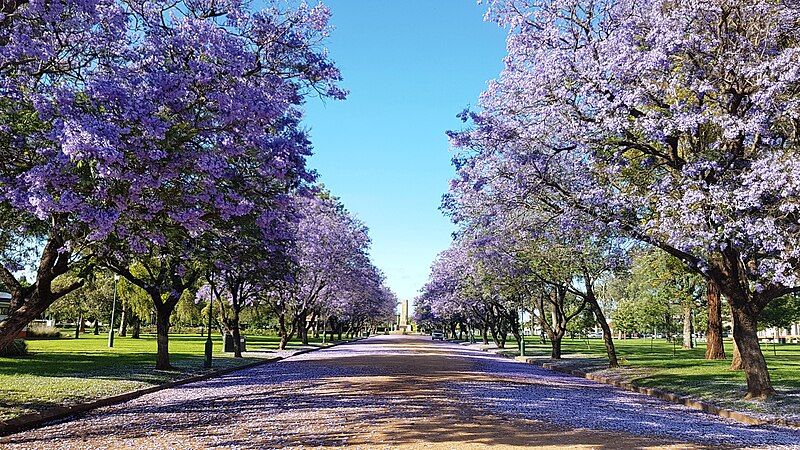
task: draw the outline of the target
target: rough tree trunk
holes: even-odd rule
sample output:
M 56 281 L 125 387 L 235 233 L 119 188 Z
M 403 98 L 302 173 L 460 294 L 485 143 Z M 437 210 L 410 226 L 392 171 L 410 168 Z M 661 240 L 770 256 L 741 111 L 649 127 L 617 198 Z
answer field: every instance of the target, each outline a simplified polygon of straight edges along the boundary
M 172 311 L 162 305 L 158 309 L 156 316 L 157 344 L 156 370 L 174 370 L 170 363 L 169 346 L 169 341 L 170 317 Z
M 241 338 L 241 334 L 239 325 L 240 315 L 240 308 L 235 305 L 234 304 L 233 308 L 233 314 L 231 320 L 231 330 L 234 342 L 234 358 L 242 358 Z
M 741 364 L 746 377 L 748 392 L 745 398 L 752 399 L 764 399 L 773 396 L 775 392 L 772 386 L 766 363 L 760 347 L 757 332 L 757 322 L 758 312 L 742 306 L 739 302 L 732 301 L 731 306 L 733 317 L 733 328 L 734 340 L 741 356 Z
M 121 337 L 125 337 L 127 334 L 127 324 L 129 315 L 126 308 L 123 308 L 121 313 L 121 317 L 118 335 Z
M 83 316 L 79 316 L 76 323 L 75 332 L 75 337 L 77 340 L 80 336 L 82 329 Z
M 29 323 L 41 315 L 48 306 L 40 302 L 32 302 L 23 304 L 23 306 L 9 314 L 7 318 L 0 323 L 0 349 L 1 349 L 13 342 L 20 333 L 26 328 Z
M 722 304 L 720 292 L 718 287 L 714 281 L 708 281 L 707 286 L 707 300 L 708 328 L 706 338 L 706 349 L 705 358 L 709 360 L 714 360 L 725 359 L 725 354 L 722 336 L 723 327 L 722 322 Z
M 606 348 L 609 361 L 609 367 L 614 368 L 619 367 L 615 347 L 613 341 L 612 333 L 604 315 L 597 301 L 593 296 L 589 296 L 587 302 L 595 316 L 598 323 L 602 330 L 604 343 Z
M 740 351 L 735 339 L 734 338 L 732 344 L 733 348 L 732 353 L 731 370 L 743 370 L 743 365 Z
M 82 286 L 82 281 L 75 282 L 56 292 L 52 291 L 52 282 L 61 275 L 65 274 L 69 269 L 70 252 L 63 251 L 64 241 L 57 233 L 53 233 L 49 237 L 42 251 L 36 275 L 36 280 L 32 286 L 23 287 L 15 277 L 4 266 L 0 266 L 0 280 L 12 296 L 7 317 L 0 324 L 0 349 L 5 347 L 16 339 L 19 334 L 34 320 L 40 316 L 46 309 L 58 299 Z
M 551 359 L 561 359 L 562 353 L 561 349 L 562 347 L 562 340 L 563 336 L 555 336 L 551 338 Z
M 281 313 L 283 314 L 279 314 L 279 329 L 280 337 L 279 346 L 279 350 L 285 350 L 287 344 L 291 338 L 287 329 L 286 323 L 285 314 Z
M 131 338 L 134 339 L 138 339 L 140 338 L 141 326 L 141 319 L 138 317 L 134 316 L 133 320 Z
M 692 305 L 688 303 L 684 305 L 683 318 L 683 348 L 688 349 L 694 348 L 693 335 L 692 312 Z

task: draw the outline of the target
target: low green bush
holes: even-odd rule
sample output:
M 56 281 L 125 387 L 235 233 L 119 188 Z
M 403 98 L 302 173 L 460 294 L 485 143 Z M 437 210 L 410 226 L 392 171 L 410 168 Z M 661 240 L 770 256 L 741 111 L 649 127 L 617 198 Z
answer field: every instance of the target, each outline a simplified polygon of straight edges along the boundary
M 20 339 L 16 339 L 6 346 L 0 349 L 0 357 L 13 357 L 26 356 L 28 353 L 28 349 L 27 344 L 24 340 Z
M 55 327 L 48 326 L 42 325 L 31 325 L 27 331 L 26 337 L 30 339 L 57 339 L 61 337 L 61 332 Z

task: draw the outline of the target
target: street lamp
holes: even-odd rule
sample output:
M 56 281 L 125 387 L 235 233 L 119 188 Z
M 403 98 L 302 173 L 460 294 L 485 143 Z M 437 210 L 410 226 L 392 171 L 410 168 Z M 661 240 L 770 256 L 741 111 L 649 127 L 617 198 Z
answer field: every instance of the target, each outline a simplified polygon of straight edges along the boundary
M 209 283 L 210 287 L 208 321 L 208 328 L 207 339 L 205 343 L 205 353 L 204 368 L 212 368 L 212 360 L 213 344 L 211 336 L 212 331 L 213 309 L 213 304 L 214 288 L 213 283 Z
M 114 345 L 114 338 L 115 328 L 114 330 L 115 318 L 116 301 L 117 293 L 117 284 L 119 280 L 119 275 L 114 275 L 114 288 L 112 308 L 111 314 L 110 327 L 108 339 L 108 347 L 113 349 Z
M 519 349 L 521 357 L 525 357 L 525 344 L 524 340 L 525 336 L 524 327 L 524 306 L 520 310 L 520 336 Z

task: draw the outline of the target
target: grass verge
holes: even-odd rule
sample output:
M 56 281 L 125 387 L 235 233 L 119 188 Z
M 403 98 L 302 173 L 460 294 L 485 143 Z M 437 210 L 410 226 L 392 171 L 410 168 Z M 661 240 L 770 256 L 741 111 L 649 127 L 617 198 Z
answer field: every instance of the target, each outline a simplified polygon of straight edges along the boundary
M 772 417 L 800 420 L 800 344 L 761 344 L 774 386 L 779 394 L 769 401 L 747 401 L 743 399 L 746 392 L 746 380 L 743 372 L 730 370 L 732 350 L 732 341 L 726 339 L 725 348 L 728 359 L 710 361 L 704 359 L 705 343 L 700 343 L 695 349 L 684 349 L 662 339 L 637 339 L 615 340 L 615 345 L 621 365 L 618 369 L 607 369 L 605 348 L 601 339 L 564 339 L 562 345 L 563 365 L 589 372 L 594 372 L 623 381 L 628 381 L 640 386 L 652 387 L 701 400 L 726 408 Z M 549 358 L 551 346 L 539 342 L 538 338 L 526 338 L 526 356 Z M 507 343 L 505 354 L 518 355 L 517 341 L 512 340 Z
M 55 406 L 68 406 L 91 400 L 120 394 L 207 372 L 203 366 L 205 337 L 175 334 L 170 336 L 170 355 L 175 371 L 154 371 L 156 344 L 155 336 L 143 334 L 140 340 L 117 336 L 114 348 L 108 348 L 106 335 L 82 335 L 79 339 L 65 338 L 54 340 L 27 340 L 30 356 L 0 359 L 0 421 L 27 414 L 44 411 Z M 231 354 L 221 353 L 221 336 L 212 336 L 214 343 L 213 370 L 234 367 L 275 356 L 279 339 L 275 336 L 248 336 L 248 352 L 245 358 L 233 358 Z M 299 342 L 291 342 L 287 349 L 297 349 L 302 346 Z M 310 340 L 311 345 L 320 345 L 319 340 Z

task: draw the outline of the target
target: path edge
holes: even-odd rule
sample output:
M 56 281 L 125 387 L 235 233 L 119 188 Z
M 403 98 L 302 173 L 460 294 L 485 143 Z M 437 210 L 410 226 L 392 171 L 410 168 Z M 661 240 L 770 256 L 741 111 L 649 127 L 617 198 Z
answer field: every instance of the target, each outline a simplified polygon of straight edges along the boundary
M 642 394 L 669 402 L 682 405 L 709 414 L 729 419 L 749 426 L 768 425 L 775 425 L 796 428 L 800 428 L 800 421 L 780 418 L 765 418 L 718 406 L 704 401 L 656 388 L 640 386 L 634 383 L 614 380 L 608 377 L 585 371 L 563 368 L 551 363 L 534 358 L 509 355 L 498 352 L 493 352 L 488 348 L 480 348 L 481 351 L 491 353 L 504 358 L 513 359 L 519 362 L 530 364 L 548 370 L 577 377 L 583 378 L 603 384 L 613 386 L 628 391 Z M 472 345 L 468 343 L 456 342 L 462 345 Z
M 116 395 L 79 403 L 69 406 L 57 406 L 42 412 L 27 414 L 6 420 L 0 420 L 0 437 L 6 436 L 42 427 L 69 419 L 74 416 L 88 412 L 98 408 L 123 403 L 151 393 L 183 385 L 215 378 L 235 372 L 273 363 L 311 352 L 328 349 L 341 345 L 350 344 L 367 338 L 359 337 L 351 340 L 336 342 L 326 346 L 300 350 L 290 356 L 278 356 L 248 363 L 239 366 L 210 371 L 205 373 L 171 381 L 161 384 Z

